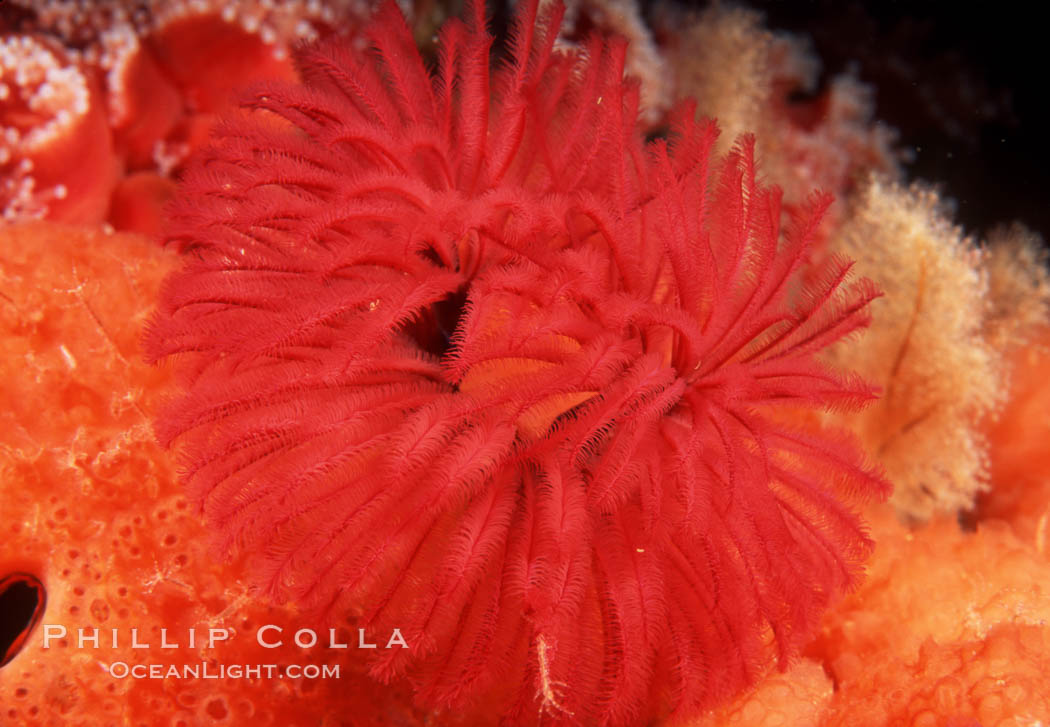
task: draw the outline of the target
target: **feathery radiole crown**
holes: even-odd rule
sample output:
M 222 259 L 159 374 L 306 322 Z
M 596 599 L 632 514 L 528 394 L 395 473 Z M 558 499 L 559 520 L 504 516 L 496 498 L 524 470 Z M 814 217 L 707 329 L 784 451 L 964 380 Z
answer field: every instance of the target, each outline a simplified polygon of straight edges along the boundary
M 168 282 L 146 343 L 153 360 L 176 355 L 186 393 L 157 422 L 162 440 L 179 443 L 187 484 L 222 547 L 252 553 L 256 578 L 274 597 L 403 632 L 410 647 L 378 654 L 372 668 L 380 678 L 407 672 L 424 704 L 457 708 L 480 701 L 517 721 L 619 724 L 710 706 L 755 680 L 768 663 L 795 655 L 833 595 L 854 582 L 871 545 L 854 511 L 862 499 L 886 494 L 887 484 L 867 467 L 846 433 L 825 430 L 815 409 L 861 405 L 875 393 L 859 379 L 829 370 L 817 357 L 822 348 L 864 327 L 874 285 L 848 281 L 849 261 L 810 263 L 812 234 L 830 200 L 817 194 L 781 235 L 780 193 L 757 183 L 752 140 L 744 137 L 725 159 L 711 160 L 716 128 L 686 105 L 675 114 L 671 141 L 646 144 L 636 126 L 637 90 L 622 78 L 624 43 L 592 38 L 578 54 L 552 51 L 561 11 L 539 17 L 533 1 L 518 12 L 507 62 L 491 72 L 482 3 L 441 29 L 436 73 L 429 75 L 400 13 L 391 1 L 376 11 L 364 51 L 336 39 L 301 51 L 302 85 L 270 84 L 246 96 L 246 114 L 226 121 L 186 178 L 168 236 L 185 261 Z

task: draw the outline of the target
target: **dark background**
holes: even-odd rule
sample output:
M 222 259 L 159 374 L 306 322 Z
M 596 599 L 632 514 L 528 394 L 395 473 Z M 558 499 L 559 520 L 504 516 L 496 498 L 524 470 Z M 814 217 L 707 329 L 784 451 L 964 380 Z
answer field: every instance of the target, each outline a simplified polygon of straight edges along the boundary
M 1046 238 L 1050 237 L 1050 208 L 1047 192 L 1050 179 L 1050 116 L 1047 103 L 1050 35 L 1032 11 L 1017 3 L 873 2 L 820 0 L 768 1 L 748 4 L 765 14 L 768 27 L 808 37 L 823 64 L 822 82 L 852 67 L 875 91 L 876 117 L 899 131 L 898 147 L 910 151 L 914 160 L 905 165 L 909 178 L 932 182 L 954 204 L 955 219 L 968 233 L 982 235 L 997 224 L 1020 220 Z

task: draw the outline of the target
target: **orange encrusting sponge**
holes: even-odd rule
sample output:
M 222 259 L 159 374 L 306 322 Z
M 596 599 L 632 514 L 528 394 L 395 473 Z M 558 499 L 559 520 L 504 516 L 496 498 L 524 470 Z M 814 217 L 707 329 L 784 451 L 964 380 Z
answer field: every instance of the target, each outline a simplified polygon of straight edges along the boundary
M 1043 330 L 1037 344 L 1017 350 L 1012 357 L 1011 396 L 1007 404 L 988 428 L 990 444 L 990 477 L 993 488 L 979 499 L 979 514 L 982 519 L 998 518 L 1009 522 L 1019 537 L 1030 544 L 1044 557 L 1048 554 L 1050 519 L 1050 347 L 1050 330 Z
M 826 727 L 880 725 L 982 725 L 986 727 L 1029 724 L 1050 720 L 1050 697 L 1045 688 L 1045 675 L 1050 673 L 1050 565 L 1002 523 L 981 523 L 975 533 L 963 532 L 954 520 L 943 517 L 914 530 L 898 523 L 890 513 L 873 514 L 876 549 L 865 584 L 826 615 L 821 637 L 810 647 L 809 656 L 822 659 L 837 688 L 823 723 Z
M 685 723 L 692 727 L 815 727 L 821 724 L 821 719 L 833 694 L 833 684 L 819 662 L 804 658 L 785 672 L 773 672 L 746 693 L 741 695 L 697 721 Z
M 308 625 L 286 610 L 262 605 L 240 581 L 237 565 L 219 563 L 209 554 L 207 532 L 182 496 L 170 455 L 155 444 L 150 421 L 168 382 L 169 372 L 142 363 L 138 350 L 138 336 L 171 257 L 141 237 L 36 222 L 0 230 L 0 578 L 19 571 L 36 575 L 46 587 L 47 605 L 41 621 L 12 660 L 0 670 L 0 724 L 31 726 L 138 727 L 226 724 L 315 725 L 338 715 L 368 715 L 356 724 L 397 725 L 421 722 L 406 689 L 366 682 L 366 661 L 351 623 L 338 623 L 340 642 L 352 644 L 348 650 L 300 649 L 291 642 L 294 631 Z M 340 664 L 340 679 L 141 679 L 111 677 L 107 664 L 198 664 L 204 659 L 212 664 Z M 266 650 L 256 643 L 255 630 L 266 623 L 283 627 L 284 647 Z M 101 629 L 100 648 L 77 648 L 78 629 Z M 230 640 L 204 649 L 210 627 L 233 629 Z M 64 626 L 68 635 L 43 648 L 43 625 Z M 182 649 L 160 650 L 160 628 Z M 131 649 L 131 628 L 151 649 Z M 189 628 L 197 630 L 198 648 L 187 648 Z M 324 646 L 328 641 L 328 624 L 316 629 Z M 119 648 L 110 648 L 112 628 L 118 629 Z M 377 634 L 370 641 L 386 644 L 388 634 Z

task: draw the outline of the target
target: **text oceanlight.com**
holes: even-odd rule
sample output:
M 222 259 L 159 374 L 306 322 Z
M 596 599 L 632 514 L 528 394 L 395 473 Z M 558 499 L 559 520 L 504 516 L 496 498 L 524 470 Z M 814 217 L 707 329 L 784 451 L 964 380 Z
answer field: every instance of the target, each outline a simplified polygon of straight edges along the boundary
M 108 665 L 103 665 L 111 676 L 118 679 L 130 678 L 141 679 L 275 679 L 283 678 L 294 679 L 340 679 L 340 665 L 294 664 L 285 665 L 269 664 L 215 664 L 204 662 L 193 664 L 140 664 L 130 665 L 125 662 L 118 661 Z

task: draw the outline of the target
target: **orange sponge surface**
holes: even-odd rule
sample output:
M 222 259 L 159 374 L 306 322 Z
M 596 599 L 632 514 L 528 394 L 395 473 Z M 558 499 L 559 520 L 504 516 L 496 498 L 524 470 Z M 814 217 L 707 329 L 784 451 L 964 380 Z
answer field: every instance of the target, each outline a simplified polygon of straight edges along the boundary
M 1038 344 L 1017 350 L 1013 355 L 1010 399 L 1000 414 L 989 426 L 992 489 L 983 496 L 978 504 L 981 518 L 999 518 L 1009 522 L 1020 537 L 1046 557 L 1048 550 L 1048 529 L 1050 518 L 1050 330 L 1044 330 Z
M 40 579 L 48 596 L 41 623 L 0 673 L 0 725 L 150 726 L 192 727 L 219 724 L 292 725 L 342 724 L 379 725 L 419 724 L 408 693 L 399 687 L 381 687 L 366 679 L 355 627 L 337 623 L 337 642 L 351 645 L 347 650 L 327 649 L 329 630 L 318 628 L 320 646 L 303 650 L 291 636 L 305 625 L 284 609 L 262 605 L 240 582 L 237 565 L 217 562 L 207 550 L 207 534 L 180 494 L 170 456 L 155 443 L 150 421 L 169 374 L 142 363 L 137 342 L 160 281 L 172 260 L 141 237 L 37 223 L 0 231 L 0 574 L 28 573 Z M 231 678 L 137 678 L 122 675 L 125 669 L 153 664 L 201 667 L 205 662 L 213 669 L 235 665 L 340 665 L 339 679 Z M 283 640 L 282 648 L 263 648 L 256 640 L 256 629 L 269 623 L 284 629 L 267 633 L 268 641 Z M 97 627 L 100 647 L 78 642 L 79 628 L 89 638 Z M 227 637 L 208 648 L 210 628 L 223 629 Z M 163 628 L 167 640 L 180 648 L 160 649 Z M 367 635 L 368 641 L 385 643 L 387 635 Z M 55 635 L 44 649 L 44 627 Z M 188 648 L 190 628 L 196 633 L 196 647 Z M 139 642 L 151 647 L 133 648 L 131 629 Z
M 981 524 L 975 533 L 963 532 L 952 519 L 940 519 L 914 531 L 896 522 L 889 513 L 874 515 L 877 546 L 865 584 L 828 614 L 821 637 L 812 645 L 810 656 L 821 659 L 835 683 L 835 694 L 825 718 L 825 725 L 1030 725 L 1050 719 L 1050 696 L 1045 687 L 1050 668 L 1050 565 L 1002 523 Z

